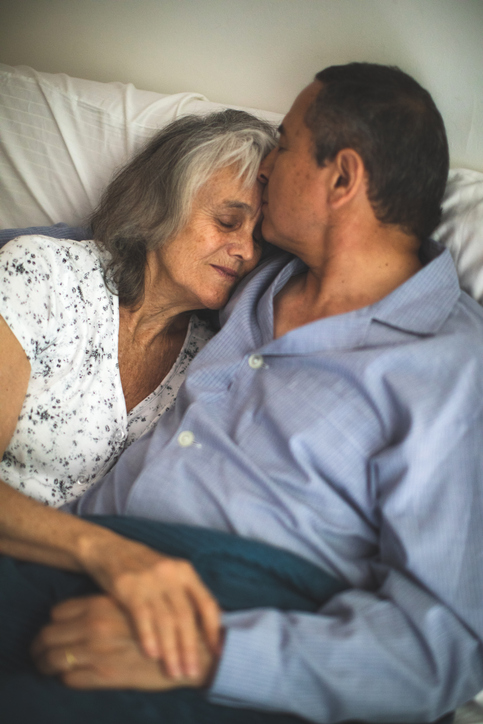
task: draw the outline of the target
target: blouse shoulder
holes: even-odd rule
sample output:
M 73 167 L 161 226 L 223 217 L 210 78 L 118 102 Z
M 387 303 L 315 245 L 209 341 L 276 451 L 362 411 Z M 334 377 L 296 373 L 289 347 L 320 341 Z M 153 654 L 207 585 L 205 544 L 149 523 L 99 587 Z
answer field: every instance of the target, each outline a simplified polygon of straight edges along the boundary
M 104 261 L 102 255 L 94 241 L 75 241 L 67 239 L 60 239 L 39 235 L 17 236 L 0 249 L 0 280 L 7 278 L 23 278 L 25 282 L 31 284 L 35 277 L 49 281 L 51 276 L 44 277 L 59 270 L 65 273 L 81 273 L 87 270 L 102 268 Z
M 36 235 L 18 237 L 7 243 L 0 251 L 0 312 L 31 360 L 36 355 L 40 344 L 44 347 L 50 343 L 58 330 L 64 326 L 67 317 L 90 305 L 93 299 L 105 299 L 108 294 L 105 288 L 103 276 L 103 259 L 93 241 L 81 242 Z

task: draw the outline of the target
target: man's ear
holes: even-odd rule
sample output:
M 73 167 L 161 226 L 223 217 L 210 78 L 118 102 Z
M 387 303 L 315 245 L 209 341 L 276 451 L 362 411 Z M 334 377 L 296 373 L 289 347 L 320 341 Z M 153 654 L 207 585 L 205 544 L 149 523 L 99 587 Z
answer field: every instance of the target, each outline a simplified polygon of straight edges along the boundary
M 332 163 L 333 174 L 331 179 L 330 202 L 332 208 L 336 209 L 341 207 L 351 200 L 363 189 L 365 190 L 365 182 L 366 172 L 364 164 L 360 155 L 354 149 L 349 148 L 340 150 Z

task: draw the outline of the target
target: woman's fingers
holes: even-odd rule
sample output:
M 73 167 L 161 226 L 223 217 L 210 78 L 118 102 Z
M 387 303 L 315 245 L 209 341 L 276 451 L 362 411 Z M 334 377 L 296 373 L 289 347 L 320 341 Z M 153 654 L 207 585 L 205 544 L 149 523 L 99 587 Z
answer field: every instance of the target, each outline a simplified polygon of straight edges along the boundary
M 131 619 L 132 625 L 142 649 L 148 658 L 156 659 L 160 659 L 162 655 L 162 651 L 158 637 L 156 627 L 156 618 L 152 608 L 152 604 L 150 600 L 146 601 L 134 602 L 128 599 L 117 598 L 117 599 Z
M 168 599 L 172 615 L 174 635 L 169 643 L 174 647 L 166 654 L 165 661 L 168 673 L 171 674 L 171 666 L 177 666 L 180 674 L 190 677 L 196 677 L 199 673 L 199 643 L 200 633 L 196 619 L 197 612 L 193 605 L 193 601 L 183 592 L 176 591 L 171 593 Z M 160 628 L 160 634 L 165 633 Z
M 177 630 L 178 621 L 166 601 L 166 595 L 164 592 L 155 600 L 143 606 L 136 606 L 136 614 L 133 618 L 134 627 L 141 645 L 150 658 L 155 658 L 162 661 L 165 667 L 167 675 L 176 678 L 181 678 L 183 671 L 181 660 L 181 654 L 178 643 Z M 152 652 L 156 652 L 155 657 Z
M 179 679 L 185 674 L 183 653 L 180 646 L 179 629 L 181 623 L 177 611 L 173 610 L 166 595 L 159 601 L 157 606 L 152 608 L 155 615 L 159 645 L 161 653 L 160 659 L 161 659 L 165 668 L 167 675 L 172 678 Z
M 195 608 L 198 613 L 201 627 L 204 632 L 208 644 L 214 655 L 219 653 L 221 625 L 221 611 L 217 602 L 207 590 L 203 584 L 193 586 L 190 593 L 195 603 Z
M 139 640 L 145 642 L 148 636 L 156 639 L 157 658 L 163 661 L 167 675 L 178 679 L 183 676 L 197 676 L 199 672 L 199 640 L 202 633 L 197 623 L 200 613 L 193 599 L 182 589 L 173 589 L 163 593 L 141 612 L 140 606 L 136 610 L 136 623 L 142 621 L 146 628 L 136 628 Z
M 104 590 L 111 594 L 129 616 L 143 651 L 148 657 L 160 660 L 164 663 L 168 675 L 177 678 L 198 670 L 198 657 L 200 632 L 204 636 L 211 651 L 217 656 L 220 636 L 220 610 L 215 600 L 188 561 L 162 555 L 139 543 L 120 539 L 115 551 L 96 548 L 93 555 L 86 563 L 86 568 Z
M 218 650 L 220 627 L 220 610 L 217 603 L 205 586 L 189 562 L 157 555 L 153 562 L 153 552 L 149 551 L 149 565 L 140 571 L 124 570 L 116 577 L 111 592 L 130 615 L 141 645 L 147 656 L 163 660 L 168 675 L 177 678 L 183 675 L 190 676 L 199 670 L 199 642 L 200 630 L 205 635 L 209 648 L 216 654 Z

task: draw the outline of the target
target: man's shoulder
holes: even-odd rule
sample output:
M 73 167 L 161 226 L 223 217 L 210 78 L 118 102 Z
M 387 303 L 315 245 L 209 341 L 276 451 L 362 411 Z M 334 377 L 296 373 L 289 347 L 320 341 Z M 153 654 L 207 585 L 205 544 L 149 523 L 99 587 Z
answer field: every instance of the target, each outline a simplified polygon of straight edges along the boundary
M 437 401 L 444 408 L 452 404 L 459 413 L 472 414 L 480 410 L 483 403 L 483 308 L 467 294 L 461 291 L 449 314 L 439 328 L 429 335 L 416 338 L 410 346 L 410 361 L 407 357 L 408 350 L 402 347 L 399 353 L 404 366 L 400 369 L 403 379 L 409 366 L 417 379 L 413 386 L 426 390 L 421 400 L 424 406 L 431 408 L 432 402 Z
M 439 335 L 443 338 L 452 338 L 454 345 L 453 351 L 456 353 L 456 347 L 465 347 L 467 353 L 471 352 L 478 354 L 481 358 L 481 364 L 483 365 L 483 307 L 464 291 L 462 290 L 450 314 L 439 331 Z

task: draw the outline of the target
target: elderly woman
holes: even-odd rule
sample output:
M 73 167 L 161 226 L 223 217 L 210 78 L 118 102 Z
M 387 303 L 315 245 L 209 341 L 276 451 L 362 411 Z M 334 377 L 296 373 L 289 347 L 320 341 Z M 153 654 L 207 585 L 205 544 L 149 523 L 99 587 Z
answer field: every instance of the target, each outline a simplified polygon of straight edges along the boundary
M 111 468 L 124 448 L 153 426 L 173 402 L 189 362 L 214 332 L 194 310 L 222 308 L 238 280 L 254 268 L 262 253 L 256 235 L 262 192 L 256 178 L 260 161 L 274 145 L 274 132 L 268 125 L 243 112 L 227 111 L 205 117 L 185 117 L 170 124 L 113 180 L 92 219 L 93 241 L 77 242 L 38 236 L 19 237 L 0 250 L 0 454 L 0 550 L 13 556 L 88 573 L 129 612 L 147 655 L 162 656 L 171 675 L 197 666 L 194 645 L 196 617 L 200 617 L 209 642 L 216 646 L 219 622 L 218 607 L 193 570 L 114 533 L 51 508 L 78 497 Z

